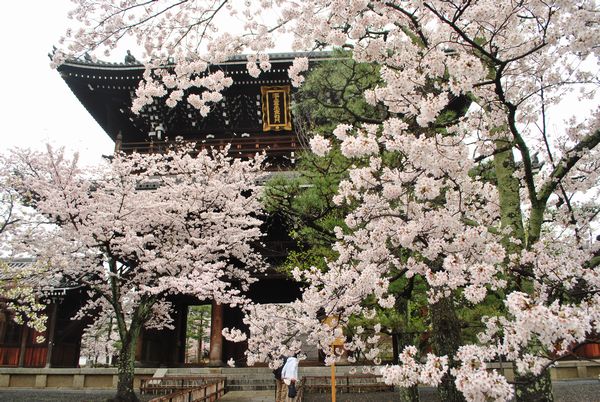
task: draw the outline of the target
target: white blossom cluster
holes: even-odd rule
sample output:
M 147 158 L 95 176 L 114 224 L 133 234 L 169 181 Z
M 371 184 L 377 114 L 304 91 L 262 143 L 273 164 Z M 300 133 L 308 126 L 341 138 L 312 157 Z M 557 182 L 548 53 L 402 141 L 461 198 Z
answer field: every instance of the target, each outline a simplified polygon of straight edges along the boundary
M 299 74 L 309 69 L 309 64 L 307 57 L 298 57 L 294 59 L 292 64 L 288 70 L 288 74 L 294 87 L 299 87 L 302 83 L 304 81 L 304 77 Z
M 383 375 L 383 379 L 386 384 L 391 384 L 403 387 L 410 387 L 420 384 L 424 384 L 436 387 L 441 381 L 443 376 L 448 370 L 448 359 L 446 356 L 442 357 L 437 357 L 432 354 L 428 354 L 424 363 L 420 363 L 416 358 L 418 352 L 416 347 L 412 346 L 408 346 L 399 354 L 400 365 L 386 366 L 380 369 L 380 373 Z
M 85 328 L 81 341 L 81 350 L 80 355 L 86 357 L 89 365 L 104 364 L 110 364 L 113 356 L 116 356 L 118 352 L 118 344 L 119 336 L 116 327 L 116 321 L 113 316 L 105 315 L 99 317 L 91 324 Z
M 317 134 L 312 137 L 309 142 L 310 146 L 312 152 L 318 156 L 324 156 L 331 151 L 331 145 L 330 141 L 321 136 Z

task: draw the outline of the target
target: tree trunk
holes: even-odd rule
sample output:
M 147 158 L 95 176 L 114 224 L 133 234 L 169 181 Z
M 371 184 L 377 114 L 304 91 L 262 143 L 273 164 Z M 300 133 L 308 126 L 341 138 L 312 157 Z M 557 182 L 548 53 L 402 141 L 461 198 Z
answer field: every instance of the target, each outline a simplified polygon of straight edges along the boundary
M 414 344 L 414 335 L 406 332 L 400 332 L 402 333 L 392 335 L 393 343 L 395 346 L 394 359 L 394 363 L 398 365 L 399 361 L 398 356 L 401 351 L 403 351 L 406 346 Z M 418 402 L 420 401 L 419 397 L 418 386 L 414 386 L 405 388 L 399 388 L 399 401 L 404 402 Z
M 202 363 L 202 352 L 203 342 L 204 322 L 203 317 L 201 314 L 200 320 L 200 324 L 198 330 L 197 336 L 198 336 L 197 357 L 197 363 Z
M 411 386 L 413 387 L 403 388 L 399 388 L 399 401 L 404 402 L 420 402 L 418 388 L 417 386 Z
M 530 218 L 528 228 L 527 245 L 529 249 L 532 245 L 539 240 L 541 233 L 541 229 L 543 222 L 544 213 L 546 209 L 545 205 L 541 205 L 533 205 L 531 209 Z
M 461 345 L 461 332 L 460 323 L 455 310 L 452 297 L 444 298 L 431 306 L 432 342 L 434 350 L 438 356 L 448 355 L 449 361 L 449 368 L 455 367 L 454 357 Z M 456 389 L 455 378 L 450 373 L 446 373 L 443 378 L 441 383 L 438 387 L 438 393 L 442 401 L 447 402 L 464 402 L 465 400 L 462 394 Z
M 510 228 L 508 235 L 504 237 L 503 244 L 508 253 L 512 253 L 519 252 L 524 243 L 525 239 L 519 191 L 520 182 L 514 175 L 516 171 L 516 165 L 512 149 L 506 151 L 497 153 L 494 157 L 494 167 L 496 175 L 498 193 L 499 194 L 501 221 L 502 228 Z M 507 146 L 508 140 L 497 140 L 496 145 L 497 149 L 501 149 Z M 510 236 L 511 237 L 521 240 L 523 244 L 519 245 L 509 241 Z
M 110 317 L 109 322 L 106 340 L 105 349 L 105 363 L 107 366 L 110 365 L 111 356 L 109 354 L 109 347 L 111 343 L 111 336 L 113 325 L 113 319 L 114 318 Z M 114 351 L 113 354 L 114 356 Z
M 112 402 L 138 402 L 139 400 L 134 391 L 135 360 L 135 350 L 140 328 L 132 323 L 130 330 L 119 352 L 118 365 L 118 378 L 117 393 Z
M 516 386 L 516 402 L 554 402 L 552 387 L 552 384 L 549 370 L 546 370 L 538 376 L 531 375 L 531 374 L 523 376 L 519 375 L 515 376 Z

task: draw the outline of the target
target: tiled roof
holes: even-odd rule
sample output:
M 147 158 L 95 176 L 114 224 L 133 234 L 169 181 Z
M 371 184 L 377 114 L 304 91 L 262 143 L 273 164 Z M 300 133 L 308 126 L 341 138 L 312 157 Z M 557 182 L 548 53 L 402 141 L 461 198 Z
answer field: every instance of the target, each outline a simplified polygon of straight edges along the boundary
M 53 295 L 64 294 L 67 290 L 76 289 L 82 287 L 81 285 L 72 283 L 67 283 L 63 281 L 49 279 L 43 283 L 40 282 L 38 277 L 32 277 L 30 278 L 19 278 L 20 282 L 28 286 L 39 289 L 44 293 Z M 37 260 L 33 258 L 16 258 L 14 259 L 0 259 L 0 262 L 5 264 L 9 267 L 9 271 L 0 270 L 0 280 L 9 281 L 13 280 L 13 277 L 10 273 L 11 269 L 24 269 L 33 267 Z
M 98 59 L 94 61 L 90 60 L 74 59 L 69 59 L 62 65 L 71 65 L 85 67 L 85 66 L 96 69 L 108 69 L 131 70 L 143 69 L 144 65 L 139 62 L 132 63 L 118 62 L 111 62 L 103 61 Z M 330 51 L 315 51 L 311 52 L 293 52 L 271 53 L 269 55 L 270 61 L 275 62 L 288 62 L 298 57 L 307 57 L 311 60 L 317 61 L 318 60 L 328 59 L 332 57 L 334 53 Z M 227 62 L 217 63 L 218 65 L 237 64 L 246 64 L 248 55 L 244 54 L 240 54 L 231 57 Z M 48 56 L 52 57 L 51 52 Z

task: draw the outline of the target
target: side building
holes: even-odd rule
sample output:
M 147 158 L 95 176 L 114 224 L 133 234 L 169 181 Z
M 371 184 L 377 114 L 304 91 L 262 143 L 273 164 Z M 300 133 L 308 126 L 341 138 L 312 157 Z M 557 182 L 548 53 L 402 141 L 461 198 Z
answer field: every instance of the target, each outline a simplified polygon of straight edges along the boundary
M 17 324 L 9 311 L 0 309 L 0 366 L 37 368 L 50 367 L 76 367 L 79 361 L 82 335 L 87 322 L 80 320 L 71 319 L 82 305 L 85 291 L 81 286 L 75 286 L 67 284 L 46 284 L 39 290 L 42 295 L 40 302 L 46 305 L 44 312 L 48 319 L 45 331 L 40 333 L 24 325 Z M 8 261 L 1 261 L 12 269 L 26 269 L 35 262 L 30 259 L 16 259 Z M 0 306 L 4 303 L 0 295 Z

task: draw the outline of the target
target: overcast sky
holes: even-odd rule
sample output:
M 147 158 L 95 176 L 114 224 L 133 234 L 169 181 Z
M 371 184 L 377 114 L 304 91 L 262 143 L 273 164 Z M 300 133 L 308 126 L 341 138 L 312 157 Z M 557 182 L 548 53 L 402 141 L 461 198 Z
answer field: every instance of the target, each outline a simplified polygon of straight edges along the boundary
M 0 76 L 2 91 L 2 106 L 0 110 L 0 153 L 14 146 L 41 148 L 47 143 L 68 148 L 80 152 L 82 159 L 85 163 L 93 163 L 100 160 L 102 154 L 110 154 L 114 146 L 110 139 L 79 102 L 56 71 L 50 68 L 48 54 L 67 26 L 66 15 L 72 4 L 67 0 L 34 0 L 32 1 L 12 1 L 5 4 L 0 15 L 0 35 L 3 39 L 0 63 Z

